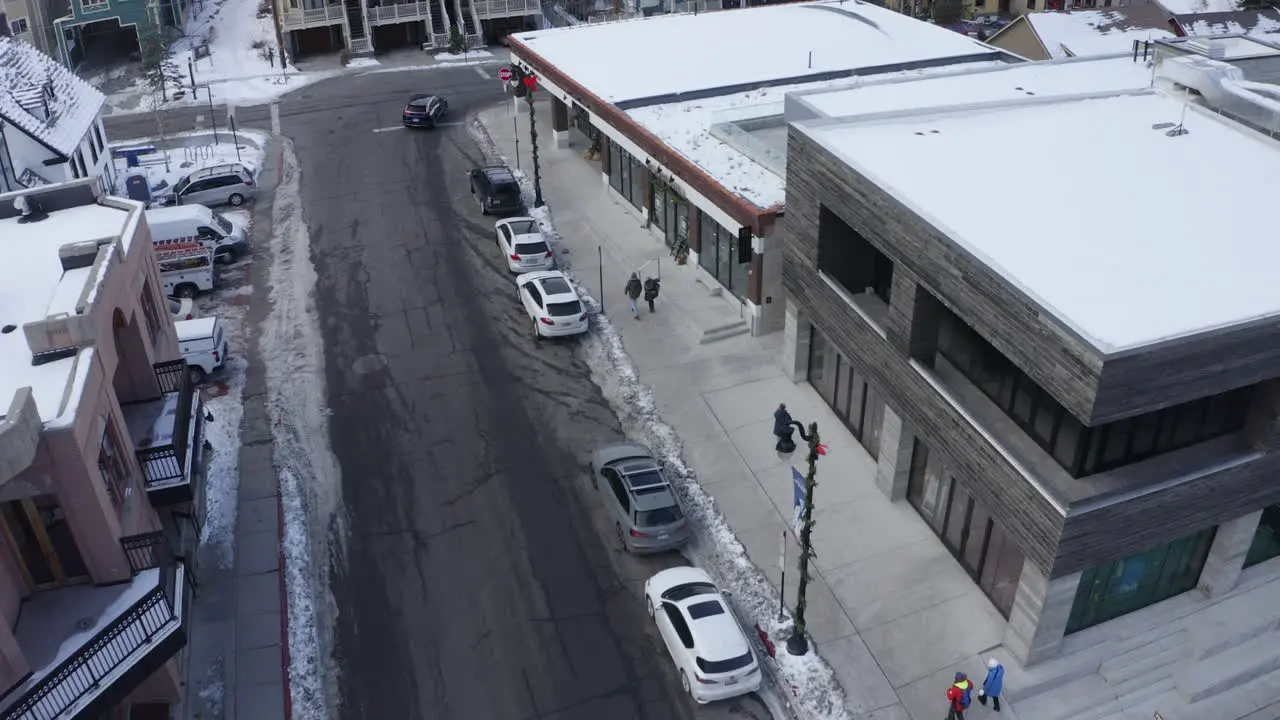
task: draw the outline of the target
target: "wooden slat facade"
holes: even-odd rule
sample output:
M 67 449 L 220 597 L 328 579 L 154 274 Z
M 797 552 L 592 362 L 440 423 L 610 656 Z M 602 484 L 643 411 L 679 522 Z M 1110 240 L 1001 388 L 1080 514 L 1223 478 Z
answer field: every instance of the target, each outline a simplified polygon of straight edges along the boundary
M 929 382 L 911 358 L 930 355 L 936 339 L 936 315 L 940 302 L 970 325 L 1072 412 L 1090 418 L 1105 374 L 1098 354 L 1090 344 L 1050 323 L 1027 299 L 908 209 L 793 127 L 788 140 L 788 220 L 784 227 L 783 286 L 819 330 L 868 377 L 891 406 L 934 452 L 942 453 L 974 498 L 997 518 L 1028 559 L 1052 578 L 1139 552 L 1280 501 L 1280 484 L 1274 481 L 1280 454 L 1268 452 L 1275 445 L 1280 393 L 1258 394 L 1247 432 L 1168 454 L 1176 468 L 1153 480 L 1140 473 L 1114 471 L 1109 478 L 1081 478 L 1068 499 L 1048 497 Z M 895 263 L 886 327 L 876 328 L 817 272 L 818 230 L 822 208 L 840 217 Z M 1117 394 L 1165 406 L 1168 402 L 1121 380 L 1130 371 L 1122 362 L 1113 378 Z M 1173 474 L 1193 472 L 1204 469 L 1197 479 L 1173 483 Z M 1252 367 L 1253 357 L 1246 352 L 1238 366 Z M 1198 375 L 1193 369 L 1178 375 L 1185 381 Z M 1135 355 L 1131 367 L 1151 362 Z M 1157 458 L 1145 464 L 1148 476 Z M 1228 457 L 1237 463 L 1224 470 Z M 1198 376 L 1214 375 L 1211 367 Z

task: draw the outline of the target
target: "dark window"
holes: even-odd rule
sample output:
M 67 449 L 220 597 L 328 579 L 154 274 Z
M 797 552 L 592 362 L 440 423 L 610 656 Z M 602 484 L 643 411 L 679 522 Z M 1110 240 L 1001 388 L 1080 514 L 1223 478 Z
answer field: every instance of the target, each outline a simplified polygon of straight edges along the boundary
M 683 616 L 677 607 L 667 601 L 662 604 L 663 610 L 682 644 L 685 648 L 689 649 L 693 648 L 694 644 L 691 632 Z
M 544 306 L 543 300 L 541 295 L 537 288 L 536 282 L 528 282 L 523 286 L 537 306 L 541 308 Z
M 492 185 L 492 195 L 499 197 L 508 197 L 517 196 L 521 193 L 518 184 L 511 182 L 497 182 Z
M 696 620 L 726 613 L 724 608 L 718 600 L 707 600 L 688 605 L 687 610 L 691 619 Z
M 553 295 L 570 294 L 573 292 L 570 286 L 566 280 L 560 277 L 547 277 L 541 281 L 542 283 L 542 288 L 547 295 Z
M 630 192 L 628 196 L 633 206 L 639 209 L 643 209 L 645 202 L 645 188 L 647 184 L 646 178 L 647 176 L 645 166 L 633 157 L 629 156 L 631 169 L 630 174 L 631 185 Z
M 740 656 L 726 660 L 718 661 L 710 661 L 699 657 L 695 659 L 696 664 L 700 671 L 708 675 L 714 675 L 732 672 L 750 666 L 754 659 L 753 654 L 750 651 Z
M 667 488 L 668 483 L 659 471 L 655 470 L 633 472 L 627 474 L 626 479 L 629 486 L 639 494 L 646 494 L 663 490 Z
M 510 235 L 528 235 L 541 233 L 536 221 L 530 220 L 513 220 L 503 225 L 503 229 Z
M 716 587 L 709 583 L 693 582 L 679 585 L 672 588 L 661 595 L 662 599 L 677 602 L 688 598 L 706 594 L 716 594 L 718 591 Z
M 1245 558 L 1244 567 L 1249 567 L 1273 558 L 1280 556 L 1280 503 L 1264 509 L 1262 513 L 1250 547 Z
M 674 505 L 671 506 L 636 512 L 636 524 L 641 527 L 651 527 L 667 525 L 678 522 L 684 517 L 682 512 L 678 506 Z
M 1123 615 L 1191 590 L 1196 585 L 1216 532 L 1215 527 L 1139 554 L 1083 571 L 1069 619 L 1066 632 L 1071 633 Z
M 811 384 L 829 405 L 834 405 L 835 379 L 835 360 L 828 357 L 834 355 L 834 351 L 829 342 L 821 332 L 814 326 L 810 325 L 810 339 L 808 373 L 808 379 Z
M 818 269 L 841 285 L 852 295 L 873 294 L 885 303 L 889 302 L 894 263 L 870 243 L 860 234 L 824 206 L 820 212 L 819 226 Z
M 630 509 L 630 499 L 620 477 L 616 471 L 611 468 L 604 468 L 601 472 L 609 485 L 615 497 L 619 503 L 628 513 Z
M 549 248 L 545 242 L 534 242 L 518 243 L 514 245 L 514 252 L 523 255 L 531 255 L 544 254 L 549 252 Z
M 554 317 L 564 317 L 578 315 L 582 313 L 582 307 L 579 301 L 575 300 L 567 302 L 548 303 L 547 308 L 548 314 Z

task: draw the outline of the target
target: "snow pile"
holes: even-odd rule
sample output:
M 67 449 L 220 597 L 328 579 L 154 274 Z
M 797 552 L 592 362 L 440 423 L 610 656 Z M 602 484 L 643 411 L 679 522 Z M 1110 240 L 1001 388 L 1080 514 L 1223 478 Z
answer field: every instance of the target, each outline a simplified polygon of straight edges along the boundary
M 441 63 L 457 64 L 460 61 L 464 63 L 471 61 L 479 62 L 483 61 L 487 62 L 494 58 L 493 54 L 486 50 L 471 50 L 460 53 L 440 53 L 433 56 L 434 60 Z
M 203 168 L 238 162 L 256 173 L 262 163 L 265 145 L 269 138 L 266 133 L 254 130 L 238 130 L 234 139 L 238 141 L 238 147 L 229 131 L 219 130 L 216 144 L 212 132 L 201 131 L 172 136 L 168 140 L 182 142 L 181 146 L 158 150 L 155 154 L 139 156 L 140 166 L 131 168 L 127 167 L 127 159 L 113 157 L 119 194 L 124 194 L 127 177 L 140 174 L 147 178 L 153 198 L 168 194 L 176 183 L 190 173 Z M 158 144 L 154 139 L 134 139 L 115 142 L 110 145 L 112 150 Z
M 852 719 L 844 693 L 830 667 L 812 649 L 803 657 L 790 656 L 780 644 L 790 633 L 792 620 L 789 611 L 781 624 L 776 617 L 780 599 L 763 573 L 754 564 L 694 472 L 683 460 L 683 447 L 679 435 L 661 418 L 651 389 L 644 384 L 625 349 L 621 336 L 602 309 L 600 303 L 575 279 L 570 263 L 560 264 L 590 311 L 593 331 L 584 338 L 582 345 L 594 382 L 601 388 L 629 438 L 644 443 L 663 461 L 695 531 L 695 541 L 685 550 L 691 561 L 711 574 L 719 585 L 732 593 L 730 600 L 738 617 L 747 624 L 758 623 L 780 647 L 776 658 L 764 662 L 787 696 L 788 709 L 794 716 L 809 719 Z M 515 170 L 532 217 L 537 220 L 544 236 L 555 246 L 561 243 L 550 207 L 533 208 L 532 184 L 522 171 Z M 510 165 L 498 151 L 483 125 L 474 120 L 467 126 L 486 153 Z
M 259 352 L 265 364 L 270 412 L 284 523 L 282 543 L 285 565 L 290 689 L 294 720 L 326 720 L 337 705 L 336 669 L 331 660 L 334 603 L 329 591 L 330 530 L 338 543 L 344 534 L 339 508 L 341 481 L 339 467 L 328 444 L 328 410 L 325 406 L 323 343 L 311 296 L 317 277 L 310 259 L 310 241 L 301 207 L 299 168 L 291 140 L 283 139 L 282 169 L 273 209 L 272 265 L 269 276 L 272 309 L 259 330 Z
M 374 67 L 381 66 L 380 62 L 373 58 L 363 57 L 359 58 L 354 58 L 347 62 L 346 67 L 349 68 L 353 68 Z
M 230 357 L 221 372 L 228 377 L 226 394 L 206 400 L 205 405 L 215 420 L 205 425 L 206 436 L 213 448 L 207 472 L 205 496 L 205 522 L 201 531 L 201 543 L 213 547 L 219 568 L 230 569 L 234 561 L 234 545 L 237 516 L 239 482 L 240 430 L 243 413 L 243 390 L 248 362 L 242 355 L 237 353 Z M 220 308 L 218 314 L 225 327 L 242 318 L 232 319 L 230 314 Z

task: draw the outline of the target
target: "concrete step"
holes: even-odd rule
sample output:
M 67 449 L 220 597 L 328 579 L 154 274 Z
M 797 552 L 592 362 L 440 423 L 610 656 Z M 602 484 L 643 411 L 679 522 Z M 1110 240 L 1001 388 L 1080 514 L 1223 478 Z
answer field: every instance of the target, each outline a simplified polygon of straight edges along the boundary
M 1019 672 L 1010 671 L 1008 684 L 1017 689 L 1018 697 L 1027 698 L 1055 690 L 1064 684 L 1099 672 L 1103 663 L 1140 649 L 1152 646 L 1177 633 L 1166 626 L 1138 633 L 1129 637 L 1116 638 L 1084 646 L 1079 646 L 1056 658 L 1044 661 Z
M 1234 689 L 1238 686 L 1262 677 L 1280 669 L 1280 634 L 1272 632 L 1259 635 L 1230 649 L 1217 652 L 1209 659 L 1183 666 L 1175 674 L 1178 691 L 1188 703 L 1195 703 Z
M 1275 594 L 1264 592 L 1250 592 L 1230 598 L 1202 611 L 1187 629 L 1194 652 L 1194 657 L 1199 660 L 1211 658 L 1253 638 L 1280 630 L 1280 603 L 1275 602 Z
M 1042 692 L 1032 697 L 1026 697 L 1020 691 L 1016 705 L 1018 717 L 1034 720 L 1079 720 L 1083 718 L 1099 717 L 1120 711 L 1124 708 L 1115 697 L 1105 680 L 1094 672 L 1084 677 L 1059 685 L 1056 689 Z
M 744 334 L 749 333 L 750 329 L 746 322 L 741 320 L 738 320 L 733 322 L 721 325 L 704 330 L 700 340 L 700 344 L 704 345 L 724 340 Z
M 1180 698 L 1159 710 L 1166 720 L 1276 720 L 1280 720 L 1280 703 L 1276 703 L 1280 695 L 1280 671 L 1274 671 L 1233 688 L 1229 691 L 1199 702 L 1188 704 Z
M 1160 638 L 1149 644 L 1134 648 L 1102 662 L 1098 673 L 1114 687 L 1132 679 L 1146 676 L 1160 669 L 1189 659 L 1187 642 L 1185 632 L 1180 631 Z
M 1177 697 L 1175 682 L 1171 673 L 1163 677 L 1151 680 L 1141 687 L 1131 688 L 1123 693 L 1117 692 L 1118 699 L 1127 712 L 1131 714 L 1135 713 L 1145 718 L 1152 718 L 1161 706 L 1169 706 L 1168 699 Z

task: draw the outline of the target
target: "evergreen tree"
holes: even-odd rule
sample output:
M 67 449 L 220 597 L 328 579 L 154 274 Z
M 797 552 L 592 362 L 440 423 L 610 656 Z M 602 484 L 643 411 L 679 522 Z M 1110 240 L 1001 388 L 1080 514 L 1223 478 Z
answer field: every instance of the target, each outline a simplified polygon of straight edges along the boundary
M 931 4 L 931 16 L 934 23 L 944 26 L 953 25 L 960 22 L 964 16 L 964 12 L 962 0 L 934 0 Z
M 139 45 L 144 81 L 149 90 L 163 102 L 168 100 L 168 91 L 181 85 L 181 71 L 170 55 L 167 38 L 161 27 L 155 24 L 139 31 Z

